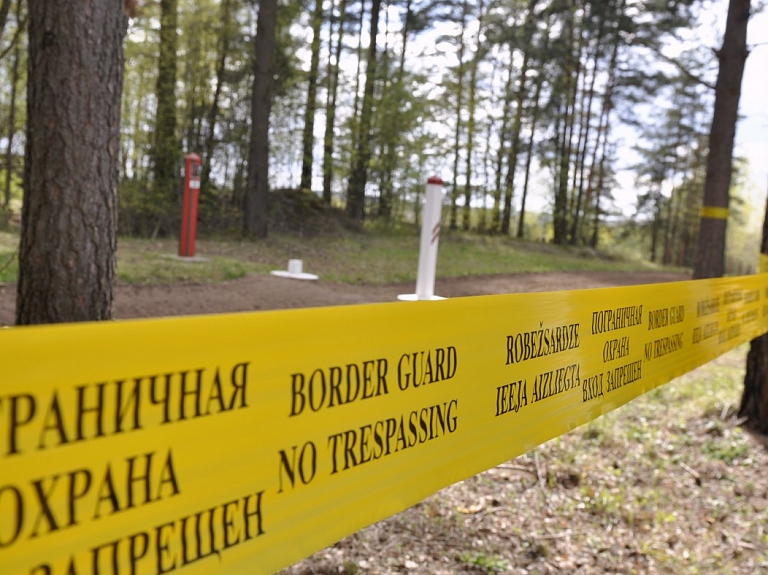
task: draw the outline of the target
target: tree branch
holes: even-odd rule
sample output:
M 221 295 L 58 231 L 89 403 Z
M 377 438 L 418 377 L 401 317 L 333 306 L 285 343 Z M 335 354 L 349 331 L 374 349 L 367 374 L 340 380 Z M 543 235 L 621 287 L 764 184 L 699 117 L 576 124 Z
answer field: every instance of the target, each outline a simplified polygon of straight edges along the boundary
M 714 91 L 715 89 L 715 85 L 706 81 L 686 68 L 685 66 L 675 59 L 664 55 L 659 49 L 651 48 L 657 56 L 674 66 L 687 77 L 704 86 Z

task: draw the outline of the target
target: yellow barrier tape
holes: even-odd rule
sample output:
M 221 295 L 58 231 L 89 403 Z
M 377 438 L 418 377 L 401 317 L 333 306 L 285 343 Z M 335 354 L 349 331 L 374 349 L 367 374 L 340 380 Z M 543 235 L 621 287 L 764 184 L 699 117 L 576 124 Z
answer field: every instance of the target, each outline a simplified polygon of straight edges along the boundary
M 728 220 L 729 210 L 728 208 L 708 206 L 703 206 L 701 210 L 701 218 L 717 219 Z
M 768 254 L 761 254 L 763 253 L 759 254 L 759 273 L 768 273 Z
M 608 411 L 768 330 L 768 275 L 632 287 L 453 299 L 440 302 L 398 303 L 292 311 L 10 329 L 0 333 L 0 561 L 3 573 L 50 574 L 269 573 L 294 562 L 356 530 L 410 506 L 439 489 L 505 461 Z

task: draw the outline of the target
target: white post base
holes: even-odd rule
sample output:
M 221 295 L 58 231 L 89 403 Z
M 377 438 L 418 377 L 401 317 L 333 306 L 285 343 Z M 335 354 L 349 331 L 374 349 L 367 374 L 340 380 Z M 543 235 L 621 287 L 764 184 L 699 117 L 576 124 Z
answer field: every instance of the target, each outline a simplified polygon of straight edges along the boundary
M 423 298 L 419 298 L 418 294 L 401 294 L 397 296 L 397 300 L 404 301 L 435 301 L 447 299 L 444 297 L 439 296 L 435 295 L 432 295 L 428 297 Z

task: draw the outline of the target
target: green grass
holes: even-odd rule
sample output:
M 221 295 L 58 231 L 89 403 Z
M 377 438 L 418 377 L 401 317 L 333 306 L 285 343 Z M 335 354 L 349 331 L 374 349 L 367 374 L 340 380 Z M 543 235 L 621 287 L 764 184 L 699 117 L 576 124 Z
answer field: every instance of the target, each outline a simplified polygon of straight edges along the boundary
M 17 255 L 18 235 L 6 232 L 0 232 L 0 283 L 15 282 L 18 272 L 18 260 Z
M 117 273 L 119 280 L 134 284 L 156 284 L 180 282 L 218 282 L 240 278 L 251 272 L 260 271 L 260 266 L 235 258 L 223 256 L 210 256 L 200 254 L 200 261 L 186 261 L 176 257 L 177 249 L 174 243 L 166 241 L 159 242 L 136 240 L 123 240 L 119 242 L 117 264 Z
M 133 284 L 159 284 L 183 281 L 198 282 L 216 282 L 238 278 L 250 273 L 267 273 L 273 269 L 285 269 L 289 258 L 303 259 L 305 271 L 318 274 L 325 280 L 344 283 L 377 285 L 415 280 L 419 253 L 419 233 L 414 227 L 401 227 L 396 229 L 379 228 L 358 233 L 309 238 L 277 234 L 264 240 L 250 241 L 237 238 L 204 238 L 197 241 L 197 254 L 208 261 L 191 263 L 174 258 L 179 248 L 176 238 L 156 240 L 119 238 L 117 258 L 119 280 Z M 530 272 L 567 271 L 632 271 L 661 269 L 655 265 L 639 259 L 629 259 L 604 251 L 523 241 L 506 237 L 451 232 L 443 234 L 439 243 L 437 272 L 438 278 Z M 0 233 L 0 282 L 14 282 L 17 274 L 15 251 L 18 237 L 9 233 Z

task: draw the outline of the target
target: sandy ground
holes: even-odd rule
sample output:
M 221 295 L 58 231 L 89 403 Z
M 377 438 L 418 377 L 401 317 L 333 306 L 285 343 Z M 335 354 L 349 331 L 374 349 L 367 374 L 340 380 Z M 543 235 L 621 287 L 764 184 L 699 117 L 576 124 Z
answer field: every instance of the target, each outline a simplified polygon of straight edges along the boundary
M 398 294 L 411 293 L 416 289 L 414 284 L 392 284 L 383 286 L 349 285 L 322 281 L 305 281 L 281 278 L 269 275 L 250 275 L 241 279 L 213 284 L 181 283 L 155 286 L 117 285 L 114 312 L 115 319 L 237 312 L 260 310 L 313 307 L 395 301 Z M 436 282 L 435 294 L 446 297 L 457 297 L 512 293 L 566 290 L 677 281 L 691 279 L 686 275 L 662 272 L 571 272 L 567 273 L 530 273 L 495 276 L 440 279 Z M 9 284 L 0 287 L 0 325 L 12 325 L 14 320 L 16 285 Z

